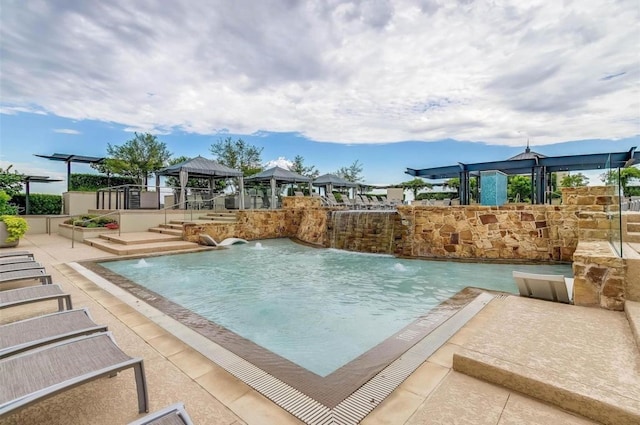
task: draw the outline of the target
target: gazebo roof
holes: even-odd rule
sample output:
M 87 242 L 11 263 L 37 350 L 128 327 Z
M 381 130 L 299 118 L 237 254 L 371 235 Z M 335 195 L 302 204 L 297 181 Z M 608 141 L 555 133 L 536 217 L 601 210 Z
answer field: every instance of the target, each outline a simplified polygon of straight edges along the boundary
M 214 176 L 225 177 L 237 177 L 243 175 L 242 171 L 231 168 L 221 164 L 216 161 L 205 158 L 201 156 L 196 157 L 183 162 L 166 167 L 157 172 L 158 175 L 171 176 L 178 176 L 181 170 L 188 172 L 191 177 L 210 177 Z
M 308 182 L 312 179 L 289 170 L 276 166 L 275 167 L 268 169 L 254 175 L 245 178 L 245 181 L 268 181 L 274 179 L 277 181 L 294 182 Z
M 314 179 L 313 184 L 315 186 L 322 186 L 330 184 L 334 187 L 355 187 L 359 184 L 352 182 L 348 181 L 334 174 L 325 174 Z

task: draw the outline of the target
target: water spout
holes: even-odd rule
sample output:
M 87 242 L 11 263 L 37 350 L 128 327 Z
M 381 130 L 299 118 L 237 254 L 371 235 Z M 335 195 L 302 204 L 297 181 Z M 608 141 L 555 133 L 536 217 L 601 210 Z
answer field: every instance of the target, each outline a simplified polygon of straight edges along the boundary
M 134 267 L 139 268 L 145 268 L 150 267 L 150 263 L 149 265 L 144 259 L 140 259 L 137 264 L 134 265 Z

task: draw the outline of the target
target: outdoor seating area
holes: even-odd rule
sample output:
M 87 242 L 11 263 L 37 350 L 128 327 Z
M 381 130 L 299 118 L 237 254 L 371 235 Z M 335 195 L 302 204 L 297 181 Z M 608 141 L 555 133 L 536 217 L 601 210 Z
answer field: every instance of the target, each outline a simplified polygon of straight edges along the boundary
M 32 303 L 57 300 L 59 312 L 38 315 L 0 325 L 0 382 L 0 419 L 55 395 L 101 378 L 110 378 L 127 369 L 133 369 L 137 396 L 138 413 L 149 412 L 149 398 L 143 358 L 131 357 L 121 350 L 107 326 L 95 322 L 87 308 L 72 309 L 71 295 L 62 291 L 61 287 L 50 280 L 43 281 L 39 278 L 45 274 L 37 274 L 14 278 L 11 282 L 29 285 L 0 291 L 0 310 Z M 174 423 L 188 425 L 192 423 L 181 402 L 134 422 L 136 424 L 167 424 Z M 36 262 L 33 253 L 26 251 L 12 251 L 0 254 L 3 262 L 16 261 L 5 265 L 14 268 L 1 270 L 0 274 L 16 273 L 20 267 L 28 271 L 45 271 L 45 267 Z

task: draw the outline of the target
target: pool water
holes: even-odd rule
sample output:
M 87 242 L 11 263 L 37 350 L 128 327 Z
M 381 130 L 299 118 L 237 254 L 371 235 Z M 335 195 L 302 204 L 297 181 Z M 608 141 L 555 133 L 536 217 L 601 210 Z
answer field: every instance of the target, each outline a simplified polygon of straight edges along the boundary
M 232 246 L 225 250 L 154 257 L 144 259 L 103 262 L 101 265 L 230 330 L 320 376 L 326 376 L 394 334 L 467 286 L 518 293 L 511 274 L 513 270 L 539 273 L 572 275 L 570 265 L 515 265 L 398 259 L 394 257 L 306 247 L 286 239 L 274 239 Z

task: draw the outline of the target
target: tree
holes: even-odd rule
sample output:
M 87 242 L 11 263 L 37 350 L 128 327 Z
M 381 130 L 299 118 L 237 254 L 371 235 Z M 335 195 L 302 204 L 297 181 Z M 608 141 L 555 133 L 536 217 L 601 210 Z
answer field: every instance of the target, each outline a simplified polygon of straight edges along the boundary
M 262 171 L 262 166 L 261 155 L 263 148 L 259 148 L 255 146 L 248 144 L 240 138 L 235 141 L 230 137 L 211 145 L 210 150 L 218 162 L 231 168 L 241 170 L 245 176 L 252 175 Z
M 618 175 L 618 170 L 610 170 L 600 176 L 602 182 L 608 185 L 614 185 L 618 183 L 618 180 L 625 196 L 634 196 L 640 194 L 640 188 L 636 187 L 629 187 L 628 184 L 631 179 L 640 179 L 640 169 L 635 167 L 628 167 L 619 169 L 619 178 Z
M 313 166 L 308 166 L 308 167 L 304 165 L 304 158 L 298 154 L 294 159 L 290 170 L 304 176 L 314 179 L 319 176 L 319 171 Z
M 10 165 L 5 169 L 0 168 L 0 190 L 4 191 L 10 197 L 16 195 L 21 192 L 23 184 L 23 174 L 19 173 L 15 170 L 11 171 L 13 165 Z
M 362 181 L 362 177 L 361 174 L 363 170 L 363 166 L 356 160 L 348 167 L 341 167 L 335 174 L 343 178 L 348 181 L 356 183 Z
M 124 144 L 119 146 L 114 146 L 108 143 L 107 152 L 112 158 L 107 160 L 107 167 L 114 173 L 135 178 L 140 184 L 147 185 L 149 174 L 156 172 L 164 166 L 171 156 L 171 154 L 167 149 L 166 144 L 158 140 L 157 137 L 148 133 L 142 134 L 135 133 L 135 137 Z
M 516 175 L 514 176 L 509 176 L 507 184 L 507 192 L 508 198 L 510 202 L 529 202 L 531 199 L 531 190 L 532 186 L 530 177 L 525 176 L 521 175 Z
M 581 173 L 575 174 L 570 174 L 562 178 L 560 185 L 563 187 L 578 187 L 587 186 L 589 180 L 586 176 Z
M 422 179 L 417 177 L 412 180 L 400 183 L 403 189 L 410 189 L 413 193 L 415 200 L 418 195 L 418 191 L 424 188 L 431 188 L 432 186 L 431 184 L 426 182 Z

